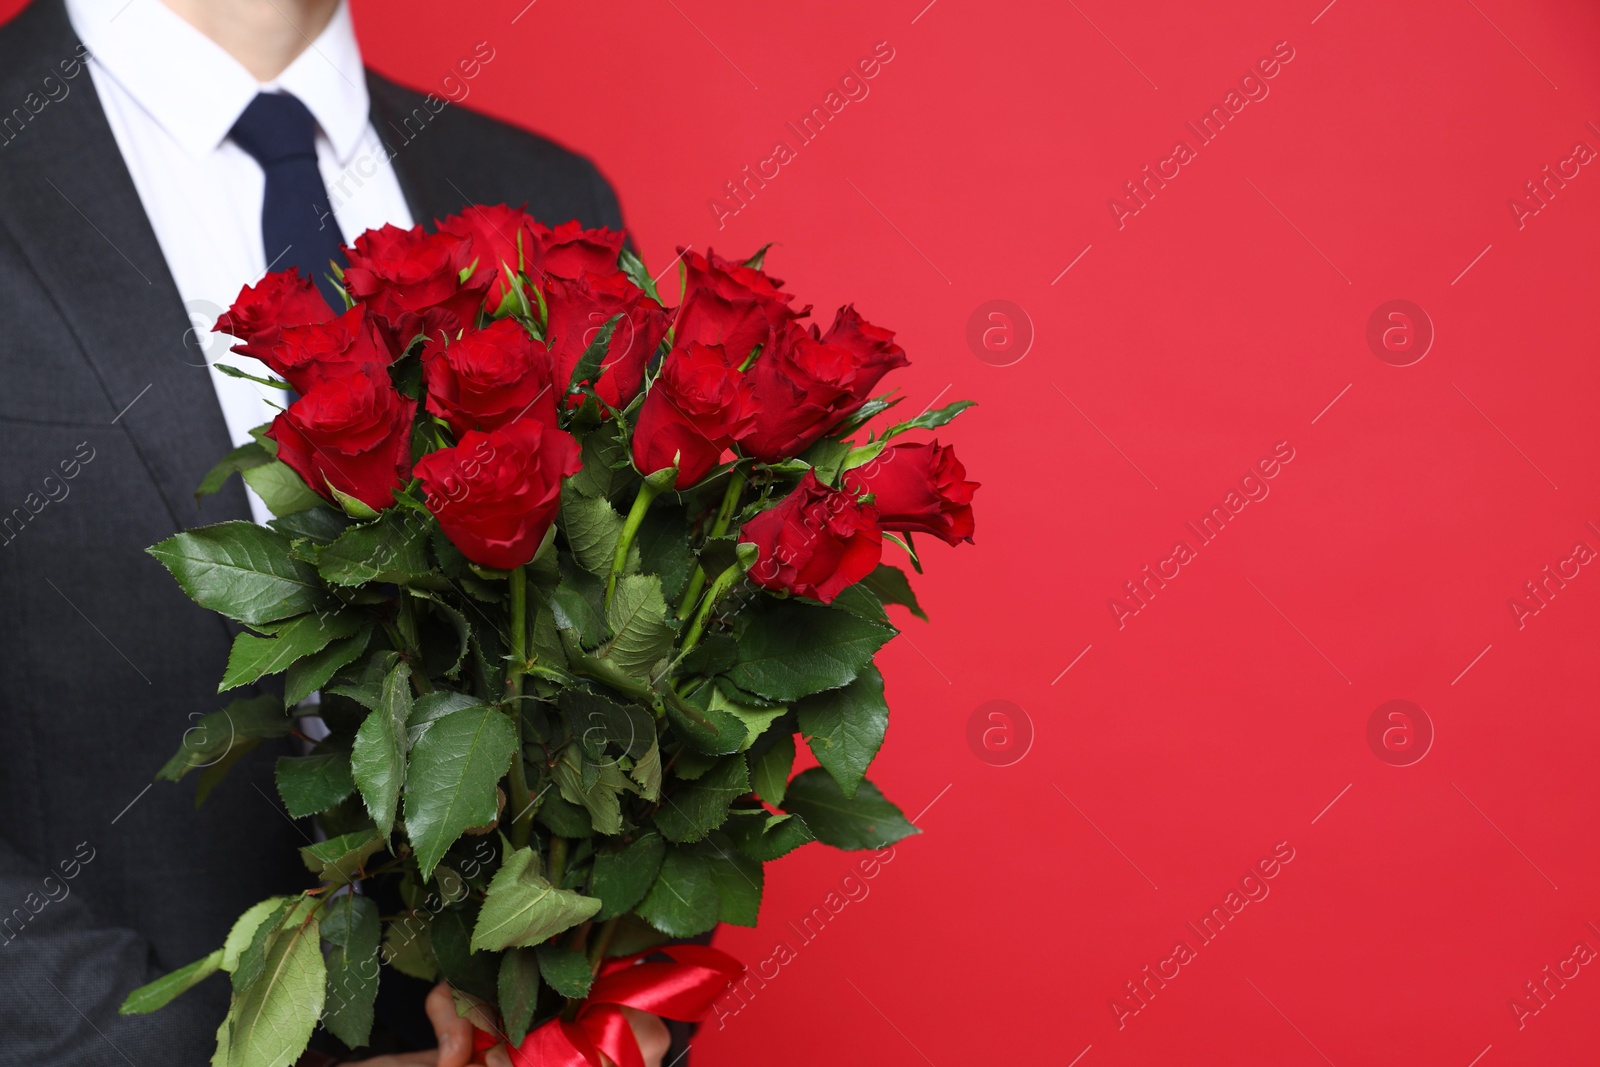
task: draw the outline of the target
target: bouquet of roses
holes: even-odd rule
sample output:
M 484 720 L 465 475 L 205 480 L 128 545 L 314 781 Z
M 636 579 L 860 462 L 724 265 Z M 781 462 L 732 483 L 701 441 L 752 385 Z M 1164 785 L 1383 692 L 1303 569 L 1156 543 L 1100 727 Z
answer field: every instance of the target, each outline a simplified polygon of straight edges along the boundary
M 681 940 L 758 918 L 764 864 L 814 840 L 845 849 L 880 848 L 916 831 L 864 775 L 884 739 L 888 712 L 874 654 L 894 635 L 885 604 L 921 613 L 904 571 L 880 560 L 889 541 L 918 566 L 913 534 L 971 541 L 973 484 L 948 446 L 901 437 L 948 423 L 966 402 L 867 431 L 898 399 L 873 394 L 884 374 L 908 361 L 891 334 L 845 306 L 823 332 L 762 269 L 762 252 L 741 264 L 687 250 L 680 255 L 681 305 L 671 310 L 620 232 L 540 225 L 521 210 L 474 206 L 434 228 L 369 230 L 346 251 L 339 313 L 297 272 L 271 274 L 243 293 L 217 326 L 279 377 L 288 407 L 210 472 L 199 493 L 215 492 L 237 471 L 277 516 L 268 525 L 228 521 L 180 533 L 149 549 L 196 602 L 241 624 L 219 691 L 283 675 L 282 692 L 244 697 L 205 717 L 157 777 L 201 771 L 199 800 L 260 740 L 296 736 L 305 754 L 278 759 L 275 782 L 290 815 L 316 818 L 321 840 L 300 850 L 317 886 L 249 908 L 217 951 L 130 994 L 123 1012 L 150 1012 L 220 969 L 231 976 L 232 1005 L 218 1033 L 217 1065 L 276 1067 L 294 1061 L 319 1023 L 352 1048 L 368 1042 L 381 964 L 452 987 L 458 1010 L 523 1063 L 637 1061 L 620 1008 L 697 1019 L 742 971 L 727 955 Z M 793 775 L 798 733 L 821 765 Z

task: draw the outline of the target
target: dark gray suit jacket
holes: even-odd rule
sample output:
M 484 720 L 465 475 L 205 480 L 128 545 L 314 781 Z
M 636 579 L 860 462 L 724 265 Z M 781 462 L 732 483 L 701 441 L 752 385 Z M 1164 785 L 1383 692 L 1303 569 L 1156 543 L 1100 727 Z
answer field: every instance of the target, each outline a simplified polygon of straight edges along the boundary
M 0 31 L 0 1064 L 163 1067 L 207 1064 L 229 989 L 215 977 L 152 1016 L 121 1018 L 115 1010 L 129 990 L 218 947 L 237 914 L 264 896 L 307 884 L 294 849 L 306 840 L 279 806 L 271 778 L 273 752 L 260 748 L 196 811 L 194 774 L 179 785 L 150 782 L 197 715 L 223 706 L 216 692 L 232 637 L 224 621 L 192 604 L 144 548 L 182 528 L 250 515 L 238 482 L 198 506 L 192 491 L 231 443 L 203 361 L 184 340 L 191 325 L 85 69 L 68 75 L 81 50 L 60 0 L 38 0 Z M 620 226 L 619 208 L 610 188 L 589 161 L 545 140 L 369 75 L 374 125 L 389 146 L 411 212 L 418 221 L 442 217 L 471 202 L 523 204 L 540 220 Z

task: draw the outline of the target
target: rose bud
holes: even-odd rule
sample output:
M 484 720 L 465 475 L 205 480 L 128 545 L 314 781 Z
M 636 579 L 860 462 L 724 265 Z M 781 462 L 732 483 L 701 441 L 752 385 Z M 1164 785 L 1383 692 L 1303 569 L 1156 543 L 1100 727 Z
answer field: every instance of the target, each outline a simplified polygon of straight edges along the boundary
M 842 485 L 852 493 L 871 493 L 883 529 L 932 534 L 953 545 L 963 541 L 972 542 L 975 523 L 971 501 L 979 483 L 966 481 L 966 471 L 951 447 L 933 443 L 907 443 L 890 446 L 870 463 L 844 472 Z
M 435 334 L 440 328 L 451 334 L 476 325 L 478 311 L 497 273 L 494 265 L 480 263 L 464 283 L 460 279 L 461 272 L 475 261 L 471 239 L 448 233 L 426 234 L 420 225 L 407 230 L 387 224 L 379 230 L 369 230 L 356 239 L 354 247 L 344 249 L 349 262 L 344 274 L 345 284 L 354 297 L 369 304 L 372 314 L 384 324 L 397 350 L 403 351 L 418 333 Z
M 676 488 L 683 490 L 697 483 L 717 465 L 723 453 L 737 437 L 748 430 L 760 409 L 755 400 L 751 381 L 739 370 L 739 361 L 721 347 L 694 343 L 685 348 L 675 347 L 666 358 L 661 373 L 645 397 L 632 438 L 633 459 L 638 470 L 646 475 L 677 465 Z
M 244 287 L 229 310 L 219 317 L 214 326 L 214 332 L 230 334 L 241 341 L 231 351 L 265 361 L 283 328 L 328 321 L 334 314 L 312 280 L 301 276 L 297 267 L 284 271 L 267 274 L 254 286 Z
M 437 231 L 469 239 L 473 250 L 469 261 L 476 259 L 480 271 L 494 269 L 497 275 L 487 294 L 489 307 L 497 308 L 509 289 L 509 275 L 523 268 L 530 276 L 535 273 L 529 263 L 538 242 L 536 234 L 548 232 L 526 212 L 500 204 L 491 206 L 473 205 L 443 220 L 436 220 Z
M 311 390 L 316 383 L 330 377 L 340 377 L 355 371 L 371 369 L 383 371 L 391 361 L 392 354 L 377 323 L 368 317 L 364 305 L 357 305 L 341 315 L 323 322 L 285 327 L 268 354 L 261 357 L 269 368 L 280 375 L 302 394 Z
M 662 306 L 627 280 L 623 274 L 614 271 L 608 275 L 588 274 L 577 281 L 548 276 L 540 286 L 547 303 L 548 316 L 546 335 L 552 359 L 555 388 L 564 393 L 581 358 L 607 321 L 619 313 L 623 316 L 614 328 L 597 378 L 591 383 L 600 399 L 615 410 L 628 406 L 642 386 L 645 370 L 668 328 L 668 316 Z
M 536 225 L 535 242 L 529 253 L 529 275 L 539 280 L 543 275 L 575 280 L 590 274 L 609 276 L 618 272 L 618 261 L 625 239 L 625 233 L 602 228 L 584 229 L 576 220 L 559 224 L 552 230 Z
M 468 331 L 455 340 L 441 333 L 430 337 L 422 352 L 427 411 L 445 420 L 458 437 L 469 430 L 490 431 L 527 414 L 555 426 L 557 409 L 551 381 L 550 355 L 542 343 L 535 340 L 519 322 L 510 318 L 495 321 L 482 330 Z
M 266 435 L 278 443 L 278 458 L 297 472 L 311 489 L 332 500 L 330 486 L 377 510 L 393 505 L 393 491 L 410 479 L 411 429 L 416 404 L 395 391 L 385 371 L 368 369 L 318 381 L 275 420 Z
M 908 364 L 903 349 L 892 341 L 893 333 L 864 322 L 851 306 L 841 309 L 828 333 L 819 336 L 814 327 L 808 331 L 792 323 L 776 333 L 768 350 L 763 350 L 752 370 L 764 411 L 777 413 L 776 417 L 763 419 L 740 444 L 747 454 L 771 464 L 796 456 L 860 408 L 888 370 Z
M 535 418 L 523 418 L 487 433 L 469 430 L 456 446 L 429 453 L 418 460 L 415 470 L 425 489 L 427 505 L 452 543 L 470 560 L 484 566 L 507 570 L 530 562 L 558 513 L 562 481 L 582 468 L 581 447 L 569 434 Z
M 870 574 L 881 560 L 883 537 L 874 507 L 860 504 L 852 493 L 831 489 L 818 481 L 813 471 L 808 471 L 802 481 L 782 502 L 745 523 L 740 533 L 740 542 L 754 544 L 760 554 L 747 573 L 752 581 L 770 590 L 811 597 L 828 605 L 842 590 Z
M 680 250 L 686 269 L 684 292 L 685 302 L 697 292 L 708 291 L 723 299 L 738 303 L 747 299 L 754 299 L 762 309 L 770 325 L 775 327 L 809 312 L 809 306 L 797 312 L 790 305 L 792 295 L 780 291 L 783 283 L 759 270 L 718 256 L 708 249 L 705 257 L 696 252 Z

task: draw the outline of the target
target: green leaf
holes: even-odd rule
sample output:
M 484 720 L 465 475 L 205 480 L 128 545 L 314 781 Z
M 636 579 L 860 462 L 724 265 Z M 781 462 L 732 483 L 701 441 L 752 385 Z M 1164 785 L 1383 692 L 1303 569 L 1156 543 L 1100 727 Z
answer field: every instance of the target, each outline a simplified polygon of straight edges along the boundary
M 575 838 L 586 838 L 594 831 L 587 811 L 578 804 L 568 802 L 558 794 L 547 794 L 539 805 L 536 818 L 539 823 L 559 836 Z
M 716 924 L 720 911 L 721 901 L 708 859 L 685 848 L 673 847 L 666 854 L 658 878 L 637 910 L 638 914 L 661 932 L 675 938 L 688 938 L 705 932 Z
M 663 596 L 675 601 L 683 591 L 695 564 L 695 557 L 689 546 L 689 522 L 686 510 L 666 503 L 658 499 L 645 516 L 636 535 L 636 543 L 639 547 L 641 568 L 660 577 Z
M 332 641 L 350 636 L 359 626 L 358 620 L 339 614 L 302 615 L 291 620 L 270 637 L 259 637 L 242 631 L 234 641 L 225 673 L 218 688 L 219 692 L 250 684 L 265 676 L 283 671 L 295 662 L 320 651 Z
M 659 799 L 663 776 L 659 742 L 653 740 L 648 750 L 634 761 L 633 765 L 629 770 L 629 776 L 639 787 L 640 794 L 645 800 L 653 802 Z
M 597 332 L 594 339 L 586 349 L 575 366 L 566 389 L 567 394 L 579 392 L 583 383 L 592 381 L 599 375 L 612 335 L 623 315 L 619 313 L 608 320 Z
M 437 721 L 454 712 L 483 706 L 483 700 L 461 693 L 445 690 L 435 690 L 416 698 L 407 724 L 408 743 L 413 749 L 431 726 Z
M 776 807 L 782 805 L 793 763 L 796 749 L 793 734 L 784 734 L 758 754 L 753 749 L 749 758 L 752 789 L 765 802 Z
M 347 885 L 370 857 L 385 847 L 385 839 L 373 829 L 364 829 L 337 836 L 299 849 L 302 859 L 309 870 L 330 885 Z
M 539 874 L 538 856 L 530 848 L 520 848 L 507 854 L 489 886 L 471 941 L 472 949 L 502 950 L 513 946 L 534 946 L 592 917 L 601 908 L 601 900 L 571 891 L 557 888 Z
M 620 794 L 630 784 L 614 763 L 599 765 L 585 761 L 581 753 L 569 748 L 551 770 L 551 776 L 565 801 L 580 805 L 588 812 L 594 833 L 616 835 L 622 828 Z M 585 784 L 585 769 L 595 776 Z
M 888 439 L 910 430 L 928 430 L 942 426 L 950 422 L 965 410 L 975 405 L 976 401 L 962 400 L 938 409 L 926 411 L 914 418 L 890 427 L 884 432 L 883 439 Z
M 595 693 L 582 689 L 563 689 L 557 697 L 557 705 L 567 718 L 570 730 L 586 745 L 598 751 L 607 745 L 615 745 L 627 756 L 637 758 L 644 755 L 656 741 L 655 720 L 649 711 L 635 704 L 621 704 Z
M 536 953 L 540 973 L 546 983 L 562 996 L 575 999 L 587 996 L 594 977 L 588 959 L 582 952 L 547 944 L 538 946 Z
M 656 667 L 672 653 L 677 628 L 668 620 L 669 614 L 657 575 L 642 575 L 623 576 L 617 583 L 614 596 L 606 608 L 606 620 L 613 637 L 601 650 L 602 657 L 636 678 L 652 681 Z
M 564 578 L 562 585 L 551 592 L 548 599 L 548 606 L 555 625 L 560 630 L 570 632 L 582 649 L 595 648 L 604 638 L 603 624 L 599 613 L 595 607 L 581 591 L 568 585 Z
M 736 686 L 772 700 L 788 703 L 810 694 L 847 685 L 870 663 L 875 652 L 897 632 L 891 627 L 845 612 L 797 601 L 761 598 L 742 614 L 749 617 L 741 635 L 737 661 L 726 675 Z
M 861 583 L 884 604 L 897 604 L 907 607 L 916 618 L 927 621 L 928 617 L 919 604 L 906 574 L 897 567 L 889 564 L 880 564 Z
M 367 623 L 351 636 L 334 642 L 319 652 L 301 659 L 290 665 L 285 674 L 284 707 L 293 707 L 324 686 L 337 672 L 357 659 L 366 650 L 374 630 L 373 624 Z
M 566 534 L 569 547 L 578 564 L 593 575 L 604 576 L 608 574 L 613 563 L 618 539 L 624 525 L 623 517 L 602 497 L 586 497 L 573 488 L 564 493 L 561 509 L 562 527 Z
M 883 695 L 883 680 L 876 668 L 868 666 L 850 685 L 804 698 L 794 707 L 799 728 L 819 762 L 835 780 L 845 798 L 852 798 L 869 765 L 882 745 L 887 727 L 889 710 Z
M 276 781 L 278 790 L 290 815 L 296 818 L 303 818 L 330 809 L 352 793 L 355 787 L 351 772 L 350 757 L 347 752 L 335 750 L 300 757 L 281 757 L 276 764 Z
M 459 906 L 447 908 L 435 916 L 430 931 L 430 943 L 443 977 L 450 985 L 454 993 L 465 993 L 475 998 L 492 1003 L 496 995 L 499 960 L 493 954 L 473 952 L 470 944 L 472 929 L 479 915 L 479 902 L 468 900 Z
M 184 734 L 180 748 L 156 774 L 155 778 L 175 782 L 195 768 L 216 766 L 243 741 L 287 736 L 293 726 L 280 701 L 270 694 L 234 700 L 220 711 L 205 715 Z
M 751 791 L 745 759 L 736 755 L 725 758 L 703 776 L 688 786 L 667 795 L 653 818 L 657 826 L 669 841 L 684 843 L 698 841 L 723 823 L 734 800 Z
M 253 626 L 317 610 L 328 602 L 315 570 L 308 564 L 290 557 L 290 536 L 246 521 L 229 521 L 180 533 L 145 550 L 170 570 L 186 594 L 201 606 Z
M 385 681 L 389 674 L 400 661 L 397 652 L 385 650 L 374 653 L 352 673 L 347 672 L 339 684 L 329 687 L 327 692 L 350 699 L 371 710 L 381 705 Z
M 408 664 L 400 663 L 385 678 L 380 705 L 370 713 L 357 732 L 351 756 L 352 773 L 369 813 L 381 832 L 386 836 L 393 830 L 397 804 L 404 779 L 407 744 L 406 724 L 411 712 L 410 672 Z
M 258 441 L 253 440 L 232 450 L 208 472 L 195 492 L 196 499 L 219 492 L 232 474 L 273 462 L 274 458 Z
M 875 785 L 868 780 L 862 780 L 853 798 L 845 798 L 835 780 L 822 768 L 813 768 L 802 773 L 790 782 L 784 809 L 801 816 L 812 833 L 824 843 L 839 849 L 856 850 L 881 848 L 920 831 L 908 821 L 897 807 L 885 799 Z
M 293 898 L 285 896 L 273 896 L 255 904 L 236 920 L 224 942 L 220 964 L 222 970 L 231 973 L 237 969 L 241 956 L 250 945 L 261 926 Z
M 427 556 L 429 526 L 411 512 L 396 508 L 387 510 L 375 521 L 351 527 L 332 543 L 322 548 L 318 556 L 318 571 L 327 583 L 337 586 L 354 586 L 375 581 L 398 582 L 432 572 Z
M 530 1027 L 536 1011 L 540 988 L 539 969 L 535 948 L 512 948 L 502 955 L 497 984 L 498 1000 L 507 1034 L 512 1045 L 520 1046 Z
M 218 949 L 208 955 L 130 992 L 118 1010 L 121 1015 L 145 1014 L 163 1007 L 173 999 L 215 973 L 220 969 L 224 950 Z
M 269 462 L 252 466 L 241 471 L 245 482 L 255 491 L 276 518 L 320 507 L 324 499 L 308 487 L 298 473 L 281 460 L 274 459 Z
M 592 890 L 602 901 L 602 907 L 595 917 L 600 922 L 626 913 L 640 903 L 658 876 L 666 850 L 666 843 L 659 833 L 647 830 L 625 846 L 615 849 L 602 847 L 595 853 Z
M 517 730 L 505 714 L 489 706 L 455 711 L 433 722 L 410 753 L 406 775 L 405 816 L 407 835 L 414 847 L 422 878 L 428 879 L 447 850 L 466 829 L 490 823 L 497 815 L 497 784 L 517 750 Z
M 271 528 L 288 534 L 292 537 L 308 540 L 316 544 L 324 544 L 333 541 L 351 525 L 348 517 L 324 505 L 320 507 L 294 513 L 273 519 L 268 524 Z
M 229 1011 L 228 1064 L 232 1067 L 263 1067 L 293 1063 L 304 1050 L 322 1013 L 326 992 L 326 967 L 320 946 L 318 917 L 306 907 L 290 908 L 278 928 L 268 933 L 263 944 L 263 966 L 258 978 L 241 989 L 236 988 Z
M 322 1021 L 326 1028 L 353 1050 L 369 1041 L 379 980 L 380 919 L 377 905 L 368 897 L 347 890 L 325 904 L 321 920 L 321 935 L 326 945 L 324 954 L 327 970 L 325 1008 Z
M 197 809 L 202 806 L 212 791 L 223 782 L 233 766 L 259 746 L 260 738 L 243 738 L 236 741 L 230 749 L 219 759 L 202 770 L 197 782 L 194 802 Z
M 667 714 L 676 732 L 696 751 L 710 755 L 722 755 L 742 751 L 748 736 L 748 730 L 739 718 L 725 711 L 711 708 L 712 697 L 716 694 L 716 686 L 708 684 L 703 686 L 688 698 L 675 701 L 669 688 L 663 692 Z
M 425 913 L 414 911 L 387 923 L 384 934 L 383 961 L 401 973 L 431 983 L 437 979 L 438 967 L 431 948 L 430 919 Z
M 724 834 L 714 833 L 696 848 L 709 861 L 711 874 L 719 899 L 719 922 L 749 927 L 757 926 L 764 883 L 762 863 L 735 849 Z
M 764 862 L 777 859 L 816 839 L 802 818 L 793 814 L 771 814 L 759 808 L 733 811 L 725 827 L 730 839 L 739 850 L 753 859 Z
M 726 713 L 738 719 L 745 727 L 746 737 L 741 746 L 741 751 L 748 750 L 772 723 L 788 710 L 781 705 L 769 707 L 749 704 L 730 698 L 724 690 L 725 683 L 714 687 L 710 697 L 710 711 Z

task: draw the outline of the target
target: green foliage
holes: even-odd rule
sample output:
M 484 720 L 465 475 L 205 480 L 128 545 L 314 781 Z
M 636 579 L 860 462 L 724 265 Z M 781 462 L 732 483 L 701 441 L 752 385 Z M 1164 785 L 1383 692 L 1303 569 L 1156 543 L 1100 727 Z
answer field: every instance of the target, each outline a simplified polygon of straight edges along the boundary
M 741 636 L 736 660 L 725 675 L 738 687 L 778 702 L 792 702 L 810 694 L 847 685 L 870 663 L 875 652 L 895 634 L 894 628 L 852 614 L 795 600 L 757 600 L 746 612 L 747 619 Z
M 874 667 L 868 667 L 847 686 L 806 697 L 795 706 L 798 725 L 818 761 L 834 779 L 846 799 L 853 797 L 869 765 L 883 742 L 888 723 L 888 707 L 884 699 L 882 677 Z
M 666 843 L 660 834 L 654 831 L 646 831 L 620 847 L 602 847 L 595 855 L 592 892 L 602 900 L 602 906 L 595 918 L 606 920 L 625 914 L 638 904 L 656 881 L 667 849 Z
M 367 1044 L 373 1023 L 374 1005 L 379 983 L 380 920 L 377 906 L 366 896 L 346 891 L 329 901 L 322 911 L 321 934 L 325 944 L 326 990 L 323 1024 L 350 1049 Z
M 172 573 L 188 596 L 202 606 L 249 625 L 269 623 L 322 608 L 329 601 L 313 566 L 291 556 L 289 535 L 244 521 L 230 521 L 179 533 L 146 550 Z
M 638 914 L 663 934 L 677 938 L 687 938 L 703 933 L 716 924 L 720 912 L 721 902 L 710 861 L 704 856 L 681 846 L 670 846 L 665 855 L 658 878 L 637 910 Z
M 349 752 L 335 749 L 301 757 L 280 757 L 276 767 L 276 781 L 279 793 L 290 815 L 296 818 L 303 818 L 331 808 L 353 792 L 356 787 L 352 777 Z
M 824 843 L 840 849 L 857 850 L 881 848 L 919 832 L 904 816 L 899 809 L 885 798 L 874 784 L 865 779 L 861 780 L 854 796 L 846 799 L 834 778 L 823 768 L 813 768 L 799 775 L 790 783 L 783 810 L 802 816 L 811 833 Z
M 279 700 L 269 695 L 237 699 L 221 710 L 204 716 L 184 733 L 180 749 L 156 774 L 157 779 L 178 781 L 191 770 L 218 766 L 232 752 L 242 748 L 248 743 L 251 747 L 261 739 L 282 737 L 288 734 L 293 725 Z
M 547 944 L 539 946 L 536 951 L 539 970 L 544 981 L 560 995 L 570 998 L 583 998 L 589 991 L 593 977 L 587 957 L 582 952 Z
M 351 832 L 303 847 L 299 851 L 308 869 L 326 883 L 337 886 L 346 885 L 352 881 L 370 857 L 385 847 L 385 839 L 372 828 Z
M 666 795 L 655 816 L 656 825 L 670 842 L 687 843 L 701 840 L 712 830 L 722 824 L 734 799 L 751 791 L 745 758 L 737 754 L 722 759 L 706 774 L 686 786 Z
M 121 1015 L 145 1014 L 159 1009 L 176 997 L 217 972 L 221 968 L 223 949 L 217 949 L 206 956 L 130 992 L 118 1010 Z
M 494 708 L 482 707 L 454 711 L 434 721 L 410 751 L 405 783 L 405 817 L 407 834 L 416 852 L 422 878 L 428 878 L 449 847 L 469 828 L 489 823 L 497 814 L 497 785 L 516 751 L 516 730 L 507 716 Z
M 535 946 L 593 916 L 601 906 L 601 900 L 554 886 L 540 874 L 540 859 L 531 849 L 521 848 L 507 854 L 491 882 L 471 938 L 471 949 L 497 950 L 517 946 Z
M 351 760 L 352 773 L 370 814 L 381 832 L 387 836 L 393 828 L 397 805 L 404 780 L 408 742 L 406 726 L 411 714 L 410 668 L 403 662 L 391 670 L 384 681 L 378 706 L 371 711 L 356 734 Z

